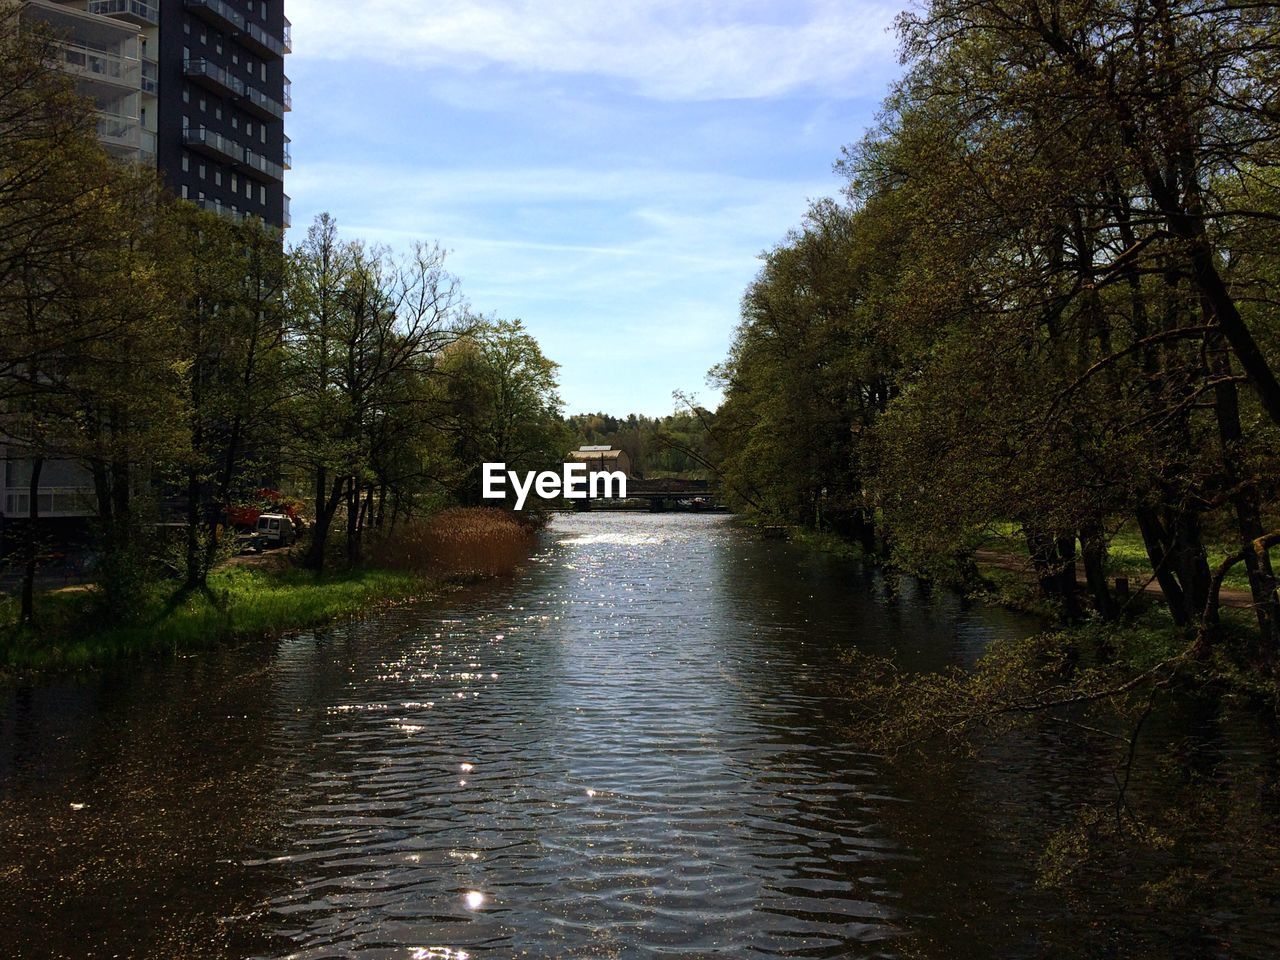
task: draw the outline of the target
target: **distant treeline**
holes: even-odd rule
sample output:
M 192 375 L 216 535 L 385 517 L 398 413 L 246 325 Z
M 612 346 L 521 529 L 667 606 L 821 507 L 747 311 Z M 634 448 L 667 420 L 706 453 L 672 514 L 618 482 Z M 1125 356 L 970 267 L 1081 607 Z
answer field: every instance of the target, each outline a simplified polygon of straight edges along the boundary
M 1109 537 L 1122 526 L 1139 530 L 1174 623 L 1210 641 L 1217 618 L 1217 593 L 1226 565 L 1210 567 L 1206 543 L 1228 544 L 1228 563 L 1247 567 L 1261 638 L 1256 657 L 1275 657 L 1280 609 L 1269 549 L 1278 541 L 1277 482 L 1280 477 L 1280 117 L 1280 9 L 1273 4 L 1129 3 L 1047 4 L 1021 0 L 934 0 L 899 20 L 907 73 L 888 97 L 878 127 L 839 159 L 846 199 L 815 203 L 799 226 L 771 251 L 743 300 L 742 319 L 730 355 L 715 372 L 727 396 L 715 422 L 727 490 L 744 509 L 861 537 L 912 570 L 955 572 L 996 524 L 1019 529 L 1046 593 L 1082 616 L 1074 578 L 1079 562 L 1088 578 L 1087 600 L 1104 619 L 1118 614 L 1105 577 Z
M 566 418 L 566 425 L 574 440 L 574 445 L 605 445 L 626 451 L 631 460 L 632 470 L 637 476 L 649 478 L 672 476 L 707 478 L 713 474 L 712 466 L 717 458 L 714 429 L 715 414 L 699 406 L 689 405 L 691 409 L 660 417 L 631 414 L 623 418 L 603 413 L 574 414 Z

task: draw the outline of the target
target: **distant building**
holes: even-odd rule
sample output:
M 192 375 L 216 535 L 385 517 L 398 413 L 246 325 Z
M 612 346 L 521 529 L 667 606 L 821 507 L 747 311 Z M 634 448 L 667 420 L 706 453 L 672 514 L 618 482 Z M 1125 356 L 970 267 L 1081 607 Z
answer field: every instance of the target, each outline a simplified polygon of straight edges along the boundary
M 629 478 L 631 477 L 631 460 L 626 451 L 612 448 L 607 445 L 586 445 L 568 453 L 568 462 L 581 462 L 587 464 L 588 476 L 595 473 L 620 471 Z
M 284 116 L 291 108 L 290 83 L 284 72 L 284 56 L 290 52 L 290 29 L 282 0 L 24 0 L 22 17 L 47 23 L 58 37 L 58 66 L 75 80 L 77 92 L 95 102 L 99 142 L 115 157 L 157 168 L 172 191 L 201 207 L 238 220 L 251 214 L 276 227 L 289 226 L 289 199 L 283 191 L 284 174 L 291 166 L 289 139 L 284 132 Z

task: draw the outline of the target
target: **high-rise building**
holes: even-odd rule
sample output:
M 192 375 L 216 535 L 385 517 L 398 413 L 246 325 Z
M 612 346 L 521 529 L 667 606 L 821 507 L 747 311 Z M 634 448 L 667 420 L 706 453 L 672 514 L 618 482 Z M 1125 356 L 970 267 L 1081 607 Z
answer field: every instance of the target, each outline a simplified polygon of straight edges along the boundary
M 254 215 L 277 227 L 289 226 L 289 200 L 283 189 L 284 172 L 289 166 L 289 142 L 284 132 L 284 114 L 291 109 L 283 59 L 290 49 L 290 25 L 283 12 L 283 0 L 24 0 L 22 15 L 48 23 L 55 37 L 60 67 L 75 79 L 76 90 L 96 105 L 98 139 L 107 151 L 123 161 L 156 166 L 172 191 L 204 208 L 235 218 Z M 96 511 L 93 484 L 85 466 L 73 460 L 47 460 L 41 474 L 37 504 L 46 529 L 70 541 Z M 0 556 L 9 548 L 7 525 L 29 515 L 31 461 L 7 446 L 0 434 Z
M 284 173 L 290 166 L 289 140 L 284 131 L 284 116 L 290 109 L 290 85 L 284 71 L 284 58 L 290 51 L 290 24 L 284 15 L 283 0 L 25 0 L 23 13 L 50 24 L 57 39 L 62 68 L 75 79 L 77 90 L 96 104 L 99 139 L 108 152 L 127 160 L 156 166 L 173 192 L 205 208 L 236 218 L 254 215 L 275 226 L 289 226 L 289 201 L 283 190 Z

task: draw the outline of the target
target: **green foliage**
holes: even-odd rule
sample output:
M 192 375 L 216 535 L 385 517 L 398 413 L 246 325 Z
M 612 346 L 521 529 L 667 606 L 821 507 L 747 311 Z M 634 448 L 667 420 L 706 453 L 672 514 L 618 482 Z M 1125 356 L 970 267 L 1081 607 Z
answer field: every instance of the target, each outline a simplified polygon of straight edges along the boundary
M 632 414 L 622 418 L 604 413 L 576 414 L 566 418 L 566 424 L 572 435 L 571 444 L 574 448 L 585 445 L 605 445 L 628 452 L 635 475 L 648 479 L 671 477 L 694 479 L 713 479 L 717 457 L 716 413 L 691 403 L 690 408 L 660 417 Z
M 1083 563 L 1089 604 L 1104 619 L 1119 615 L 1106 578 L 1118 572 L 1153 572 L 1176 624 L 1209 636 L 1218 630 L 1217 583 L 1250 589 L 1257 617 L 1259 662 L 1280 651 L 1280 601 L 1267 547 L 1277 541 L 1280 396 L 1273 365 L 1280 343 L 1280 302 L 1273 291 L 1280 236 L 1274 163 L 1280 130 L 1274 113 L 1252 108 L 1275 58 L 1255 38 L 1279 30 L 1273 9 L 1108 3 L 1055 7 L 1050 19 L 1036 3 L 934 0 L 900 20 L 908 71 L 887 100 L 881 124 L 841 158 L 848 203 L 823 201 L 771 252 L 743 299 L 742 320 L 728 359 L 714 371 L 727 397 L 718 415 L 725 486 L 739 506 L 793 523 L 867 536 L 873 521 L 899 567 L 947 579 L 968 578 L 973 556 L 994 525 L 1012 524 L 1043 596 L 1074 621 L 1087 615 L 1075 578 Z M 1142 549 L 1114 539 L 1119 530 L 1137 531 Z
M 220 569 L 210 576 L 206 590 L 185 591 L 174 581 L 146 586 L 127 626 L 104 625 L 97 617 L 100 592 L 89 588 L 61 591 L 44 596 L 35 629 L 17 628 L 15 603 L 6 598 L 0 606 L 0 667 L 15 670 L 77 668 L 115 659 L 158 653 L 188 651 L 231 640 L 277 635 L 286 631 L 312 627 L 361 612 L 373 603 L 423 595 L 434 589 L 434 585 L 415 574 L 380 570 L 357 570 L 319 576 L 303 570 L 271 571 L 234 566 Z
M 461 504 L 481 504 L 481 469 L 484 462 L 503 462 L 508 470 L 527 471 L 558 470 L 570 442 L 562 420 L 557 378 L 558 365 L 548 359 L 520 321 L 481 319 L 474 322 L 468 334 L 449 347 L 441 357 L 442 401 L 447 412 L 442 422 L 455 466 L 452 494 Z

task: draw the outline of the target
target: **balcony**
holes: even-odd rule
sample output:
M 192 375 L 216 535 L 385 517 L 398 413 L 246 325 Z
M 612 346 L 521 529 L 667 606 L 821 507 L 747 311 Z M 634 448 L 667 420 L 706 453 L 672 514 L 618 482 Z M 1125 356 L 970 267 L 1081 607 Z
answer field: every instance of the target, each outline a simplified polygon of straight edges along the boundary
M 157 26 L 159 22 L 159 13 L 158 2 L 153 3 L 142 0 L 90 0 L 88 10 L 92 13 L 112 17 L 141 26 Z
M 248 22 L 243 14 L 222 0 L 185 0 L 185 7 L 195 15 L 217 27 L 234 35 L 246 47 L 261 55 L 282 57 L 289 52 L 289 25 L 284 26 L 285 40 L 275 37 L 259 25 Z
M 198 84 L 217 93 L 237 97 L 246 96 L 246 84 L 221 67 L 205 59 L 193 59 L 184 62 L 184 75 Z
M 183 129 L 184 144 L 212 156 L 235 163 L 241 163 L 246 149 L 230 139 L 204 127 Z
M 158 65 L 156 61 L 144 58 L 141 62 L 141 88 L 142 92 L 154 95 L 158 95 Z
M 142 130 L 137 118 L 103 111 L 98 111 L 96 119 L 96 132 L 98 140 L 110 151 L 116 153 L 135 153 L 142 148 Z
M 285 53 L 292 53 L 291 30 L 291 21 L 284 17 L 282 40 Z
M 83 43 L 67 41 L 57 44 L 62 56 L 61 66 L 67 73 L 92 85 L 103 85 L 116 89 L 125 88 L 132 92 L 139 89 L 140 66 L 138 59 L 126 56 L 117 51 L 95 48 Z
M 246 23 L 244 32 L 238 39 L 247 47 L 262 55 L 272 55 L 283 58 L 288 51 L 284 42 L 256 24 Z
M 284 107 L 285 111 L 292 111 L 291 80 L 285 76 L 283 83 L 283 89 Z
M 217 27 L 237 33 L 243 32 L 246 26 L 246 22 L 243 15 L 223 0 L 185 0 L 185 7 L 195 15 Z
M 227 218 L 238 223 L 245 219 L 246 214 L 237 210 L 233 210 L 229 205 L 224 205 L 221 201 L 208 199 L 200 199 L 191 201 L 199 208 Z
M 95 129 L 98 141 L 108 153 L 119 159 L 144 164 L 153 164 L 156 156 L 156 134 L 145 129 L 136 117 L 104 111 L 97 111 Z
M 291 152 L 290 146 L 292 142 L 286 136 L 283 151 L 283 167 L 286 171 L 292 169 Z
M 246 86 L 244 93 L 244 101 L 241 105 L 246 111 L 265 119 L 282 119 L 285 112 L 288 108 L 255 88 Z
M 291 227 L 291 213 L 290 209 L 291 203 L 291 198 L 286 193 L 283 197 L 283 211 L 282 215 L 283 227 L 287 228 Z
M 198 151 L 230 162 L 238 169 L 254 177 L 278 181 L 283 181 L 284 169 L 278 164 L 258 154 L 236 142 L 222 135 L 203 127 L 187 129 L 183 131 L 184 143 Z
M 284 178 L 284 167 L 260 155 L 246 149 L 241 164 L 246 173 L 266 179 L 282 182 Z
M 40 518 L 57 518 L 86 517 L 96 515 L 96 495 L 93 487 L 56 487 L 40 485 L 36 494 Z M 30 489 L 6 488 L 4 503 L 6 516 L 19 518 L 29 516 L 30 508 Z

